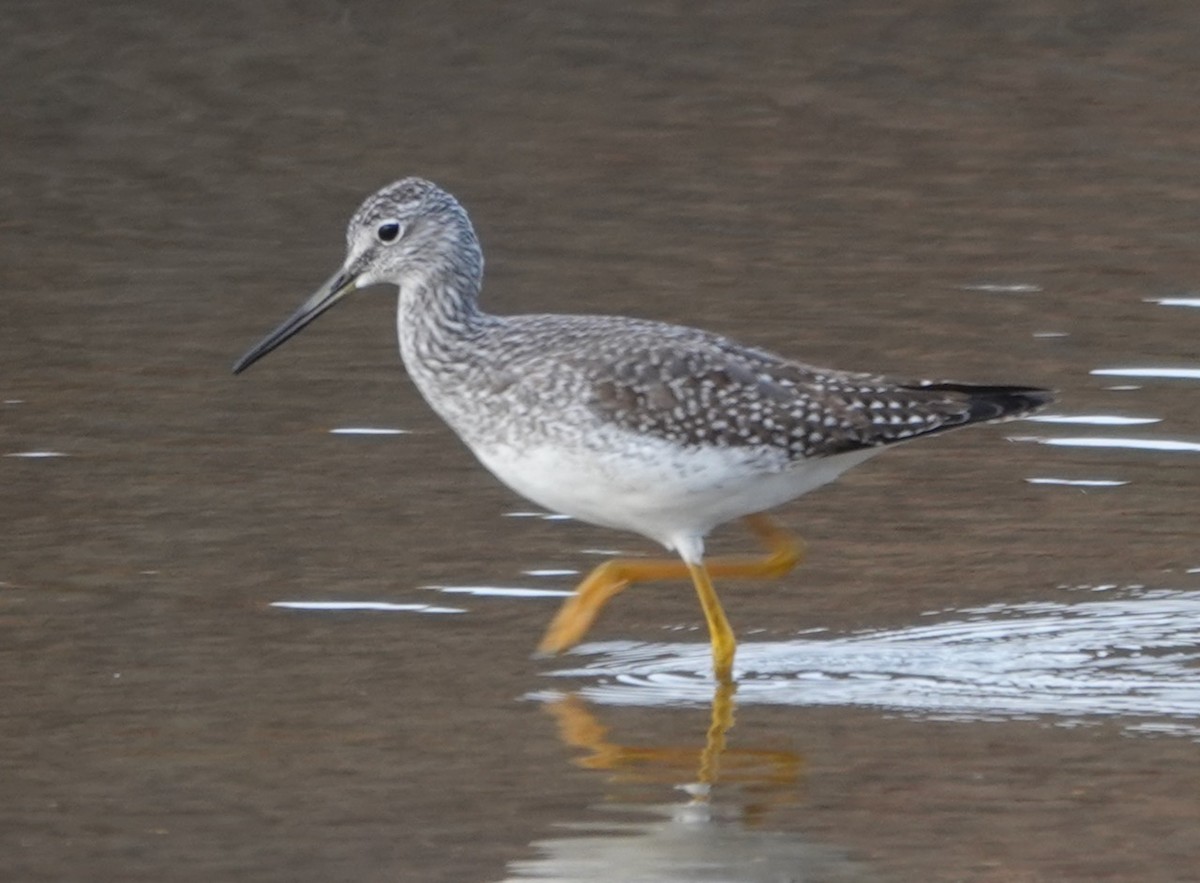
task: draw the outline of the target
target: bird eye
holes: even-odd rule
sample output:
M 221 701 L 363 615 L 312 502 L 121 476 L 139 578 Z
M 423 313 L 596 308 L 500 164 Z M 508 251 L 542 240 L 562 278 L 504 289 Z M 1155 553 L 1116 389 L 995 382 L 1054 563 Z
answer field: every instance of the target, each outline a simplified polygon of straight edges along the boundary
M 387 243 L 393 242 L 400 236 L 402 229 L 401 225 L 398 221 L 392 220 L 388 220 L 381 223 L 377 229 L 377 237 L 380 242 Z

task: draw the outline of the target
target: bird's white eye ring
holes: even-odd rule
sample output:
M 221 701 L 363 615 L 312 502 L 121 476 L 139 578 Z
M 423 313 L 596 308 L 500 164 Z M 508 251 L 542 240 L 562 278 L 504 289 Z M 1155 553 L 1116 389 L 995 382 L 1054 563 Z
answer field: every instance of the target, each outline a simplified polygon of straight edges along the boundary
M 389 219 L 380 223 L 376 230 L 376 235 L 379 241 L 386 244 L 396 241 L 403 234 L 403 227 L 399 221 L 393 219 Z

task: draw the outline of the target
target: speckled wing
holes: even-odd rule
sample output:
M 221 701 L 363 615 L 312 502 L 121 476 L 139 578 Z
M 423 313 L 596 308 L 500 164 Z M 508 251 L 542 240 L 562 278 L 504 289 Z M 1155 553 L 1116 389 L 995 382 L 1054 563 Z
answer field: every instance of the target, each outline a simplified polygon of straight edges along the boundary
M 592 407 L 607 421 L 682 445 L 765 448 L 785 454 L 788 460 L 824 457 L 868 447 L 885 445 L 967 424 L 1027 413 L 1051 400 L 1047 391 L 1018 387 L 988 387 L 929 381 L 899 381 L 879 376 L 823 370 L 783 359 L 765 351 L 743 347 L 727 339 L 699 332 L 676 336 L 680 329 L 665 325 L 672 333 L 665 339 L 622 350 L 622 356 L 599 371 L 593 365 Z

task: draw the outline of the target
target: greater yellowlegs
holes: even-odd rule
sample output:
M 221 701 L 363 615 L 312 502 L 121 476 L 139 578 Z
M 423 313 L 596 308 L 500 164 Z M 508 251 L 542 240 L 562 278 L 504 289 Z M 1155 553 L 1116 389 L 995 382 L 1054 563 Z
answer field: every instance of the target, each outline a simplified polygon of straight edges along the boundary
M 816 368 L 699 329 L 617 316 L 555 315 L 496 316 L 478 308 L 484 262 L 481 247 L 465 209 L 448 193 L 425 179 L 405 178 L 368 197 L 349 222 L 345 263 L 298 310 L 234 364 L 236 374 L 273 350 L 347 295 L 372 284 L 392 284 L 399 288 L 397 323 L 402 361 L 424 398 L 498 479 L 544 508 L 594 524 L 637 532 L 678 553 L 680 560 L 613 559 L 592 571 L 558 612 L 539 646 L 544 652 L 560 652 L 579 642 L 607 600 L 634 582 L 692 578 L 710 631 L 715 675 L 730 680 L 736 643 L 709 576 L 782 576 L 800 559 L 801 547 L 762 513 L 827 483 L 891 444 L 965 425 L 1030 413 L 1052 399 L 1047 389 L 905 380 Z M 763 558 L 704 560 L 704 538 L 715 526 L 741 517 L 769 549 Z

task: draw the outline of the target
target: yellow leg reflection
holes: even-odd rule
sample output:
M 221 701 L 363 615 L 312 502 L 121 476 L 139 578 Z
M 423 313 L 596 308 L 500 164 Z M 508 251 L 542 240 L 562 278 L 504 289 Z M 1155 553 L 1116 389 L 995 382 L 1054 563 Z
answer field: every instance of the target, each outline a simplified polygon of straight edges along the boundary
M 682 781 L 703 786 L 687 788 L 694 802 L 706 802 L 719 780 L 746 786 L 746 796 L 754 798 L 746 813 L 751 816 L 761 814 L 766 804 L 791 803 L 795 798 L 791 787 L 800 779 L 804 761 L 796 753 L 788 751 L 727 748 L 727 736 L 735 721 L 734 684 L 718 684 L 713 695 L 710 718 L 703 747 L 637 746 L 622 744 L 610 737 L 608 728 L 601 723 L 577 695 L 568 695 L 546 706 L 557 722 L 560 739 L 567 745 L 586 753 L 573 762 L 580 767 L 614 773 L 613 781 L 681 785 Z
M 717 684 L 712 703 L 710 725 L 707 731 L 705 745 L 700 754 L 700 762 L 696 780 L 707 787 L 717 783 L 720 770 L 720 760 L 727 747 L 726 733 L 734 726 L 734 685 L 726 681 Z
M 735 641 L 709 577 L 771 578 L 785 575 L 802 559 L 803 543 L 783 531 L 765 513 L 746 516 L 743 521 L 767 548 L 767 554 L 760 557 L 713 558 L 700 566 L 690 565 L 681 560 L 664 560 L 614 559 L 598 566 L 580 583 L 574 594 L 565 601 L 548 628 L 539 645 L 539 652 L 560 653 L 577 644 L 588 631 L 607 602 L 633 583 L 691 578 L 697 590 L 709 626 L 713 647 L 715 673 L 719 681 L 730 680 Z

